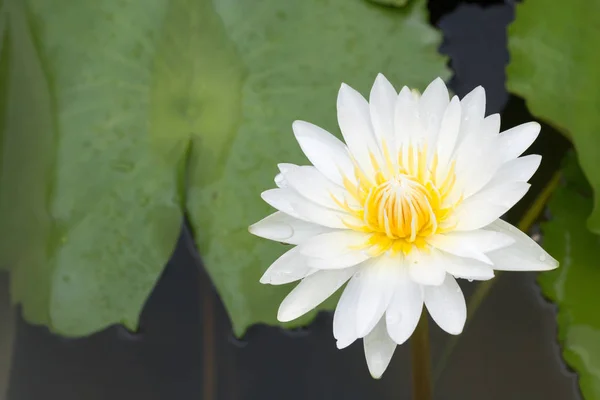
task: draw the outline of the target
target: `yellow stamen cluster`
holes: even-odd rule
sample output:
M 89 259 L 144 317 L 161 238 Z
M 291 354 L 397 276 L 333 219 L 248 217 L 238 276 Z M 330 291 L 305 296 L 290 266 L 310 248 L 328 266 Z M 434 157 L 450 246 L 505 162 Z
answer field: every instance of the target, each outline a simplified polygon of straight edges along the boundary
M 374 257 L 387 251 L 408 253 L 414 248 L 426 249 L 426 237 L 434 234 L 445 232 L 453 228 L 450 214 L 460 200 L 448 202 L 449 195 L 455 183 L 454 163 L 444 169 L 442 180 L 437 176 L 438 162 L 437 155 L 428 153 L 427 145 L 399 148 L 397 160 L 390 157 L 387 147 L 384 143 L 383 152 L 384 165 L 379 165 L 375 156 L 371 154 L 371 162 L 376 172 L 374 178 L 368 178 L 355 161 L 355 175 L 353 180 L 345 177 L 344 186 L 353 198 L 360 204 L 360 208 L 350 206 L 345 202 L 335 199 L 338 204 L 359 220 L 361 224 L 345 223 L 351 229 L 371 234 L 368 241 L 362 247 L 368 249 Z

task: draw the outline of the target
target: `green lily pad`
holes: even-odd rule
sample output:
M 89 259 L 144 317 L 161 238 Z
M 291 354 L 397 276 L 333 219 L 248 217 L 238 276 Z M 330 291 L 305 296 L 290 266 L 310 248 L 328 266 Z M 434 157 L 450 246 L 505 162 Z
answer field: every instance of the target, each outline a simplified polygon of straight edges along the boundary
M 558 335 L 565 361 L 578 373 L 581 391 L 586 399 L 600 399 L 600 322 L 600 316 L 597 305 L 598 282 L 600 282 L 600 269 L 597 262 L 600 257 L 600 237 L 586 230 L 586 219 L 592 208 L 591 188 L 587 184 L 573 157 L 571 157 L 564 172 L 564 183 L 557 189 L 549 203 L 551 220 L 543 225 L 544 241 L 544 248 L 560 261 L 560 267 L 556 270 L 541 274 L 538 279 L 544 294 L 558 306 Z
M 217 168 L 212 165 L 214 158 L 195 155 L 203 149 L 202 140 L 213 131 L 202 132 L 192 148 L 193 159 L 190 172 L 190 190 L 187 204 L 200 252 L 233 322 L 235 333 L 240 336 L 250 324 L 261 322 L 275 325 L 278 305 L 292 287 L 262 286 L 258 280 L 271 263 L 286 250 L 285 246 L 252 236 L 247 231 L 248 226 L 274 211 L 260 199 L 260 192 L 275 186 L 273 182 L 279 162 L 307 163 L 293 136 L 291 126 L 294 120 L 303 119 L 321 126 L 337 134 L 336 111 L 336 94 L 341 83 L 345 82 L 367 95 L 377 73 L 382 72 L 397 86 L 406 85 L 422 89 L 436 76 L 447 77 L 446 60 L 436 52 L 442 36 L 429 25 L 425 0 L 416 1 L 401 9 L 381 7 L 365 1 L 332 0 L 326 1 L 313 0 L 291 1 L 272 0 L 248 1 L 222 0 L 216 2 L 216 9 L 235 48 L 244 72 L 244 79 L 239 96 L 242 105 L 229 111 L 228 118 L 239 123 L 230 149 Z M 285 326 L 304 324 L 315 316 L 313 312 Z M 334 299 L 322 305 L 319 309 L 331 309 Z
M 234 91 L 236 79 L 226 39 L 218 34 L 220 25 L 208 1 L 170 0 L 81 2 L 77 0 L 5 0 L 3 7 L 8 16 L 8 86 L 4 92 L 2 164 L 0 170 L 0 263 L 11 269 L 11 293 L 14 301 L 21 303 L 27 321 L 46 324 L 54 331 L 69 336 L 89 334 L 117 322 L 135 330 L 142 306 L 173 251 L 183 219 L 185 168 L 192 134 L 211 129 L 207 114 L 222 120 L 239 100 Z M 228 141 L 217 129 L 216 137 L 205 140 L 215 153 Z
M 600 113 L 600 97 L 597 90 L 600 85 L 600 54 L 592 44 L 600 40 L 600 32 L 597 28 L 597 16 L 600 11 L 600 2 L 579 0 L 558 3 L 552 0 L 525 1 L 517 6 L 515 22 L 509 27 L 508 42 L 511 61 L 507 69 L 507 83 L 509 90 L 523 97 L 532 113 L 558 128 L 573 141 L 583 170 L 595 193 L 594 205 L 588 221 L 588 227 L 596 233 L 600 233 L 600 165 L 597 161 L 600 156 Z

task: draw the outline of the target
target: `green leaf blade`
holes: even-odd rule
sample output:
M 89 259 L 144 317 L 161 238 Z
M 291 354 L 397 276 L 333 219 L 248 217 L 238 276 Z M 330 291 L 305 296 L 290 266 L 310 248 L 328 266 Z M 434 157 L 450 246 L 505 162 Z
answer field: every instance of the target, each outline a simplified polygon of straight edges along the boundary
M 565 361 L 578 373 L 580 387 L 585 399 L 600 399 L 600 378 L 596 372 L 600 367 L 600 315 L 595 301 L 600 274 L 598 264 L 600 237 L 586 230 L 586 219 L 592 207 L 591 191 L 584 181 L 582 172 L 578 167 L 574 157 L 570 157 L 564 172 L 565 183 L 557 189 L 549 203 L 549 207 L 552 217 L 550 221 L 543 224 L 544 246 L 561 264 L 558 269 L 540 274 L 538 281 L 544 294 L 558 306 L 558 334 Z
M 2 63 L 6 68 L 3 73 L 6 84 L 3 95 L 5 102 L 2 131 L 2 164 L 0 180 L 0 216 L 2 220 L 2 239 L 0 243 L 1 264 L 12 271 L 11 286 L 11 297 L 16 301 L 27 296 L 30 300 L 28 306 L 22 307 L 26 318 L 46 324 L 50 323 L 48 304 L 50 297 L 49 287 L 45 283 L 51 279 L 46 257 L 50 232 L 52 228 L 47 202 L 51 184 L 50 171 L 54 162 L 55 135 L 51 99 L 46 76 L 41 64 L 22 3 L 7 0 L 4 4 L 7 29 Z M 30 274 L 34 277 L 26 283 L 24 277 Z
M 9 36 L 26 50 L 27 61 L 11 55 L 10 103 L 15 105 L 14 125 L 2 130 L 11 133 L 3 142 L 2 191 L 0 195 L 0 212 L 15 222 L 2 227 L 2 262 L 11 266 L 13 299 L 22 304 L 25 317 L 31 322 L 46 324 L 54 331 L 67 336 L 87 335 L 117 322 L 136 330 L 141 310 L 172 252 L 180 231 L 185 200 L 185 176 L 191 140 L 201 132 L 213 129 L 214 136 L 207 136 L 207 154 L 226 153 L 233 130 L 221 124 L 214 130 L 206 116 L 217 114 L 219 119 L 234 125 L 226 116 L 239 102 L 239 72 L 237 80 L 232 78 L 232 51 L 217 57 L 205 48 L 211 46 L 222 51 L 228 44 L 211 33 L 218 21 L 209 1 L 176 0 L 79 2 L 75 0 L 11 2 L 18 14 L 11 15 Z M 39 80 L 25 79 L 32 71 L 21 71 L 27 65 L 33 65 Z M 25 105 L 33 100 L 43 102 L 36 108 Z M 30 166 L 22 171 L 16 167 L 24 164 Z M 24 113 L 26 109 L 33 111 L 28 119 Z
M 591 44 L 600 39 L 595 16 L 600 12 L 600 3 L 579 0 L 557 4 L 550 0 L 543 0 L 518 4 L 515 22 L 509 28 L 509 48 L 511 61 L 507 68 L 507 85 L 510 91 L 524 97 L 529 109 L 533 114 L 558 128 L 573 141 L 583 170 L 595 192 L 594 206 L 588 221 L 589 228 L 600 234 L 600 171 L 597 160 L 600 155 L 600 118 L 597 111 L 600 107 L 600 93 L 597 89 L 600 85 L 600 55 Z

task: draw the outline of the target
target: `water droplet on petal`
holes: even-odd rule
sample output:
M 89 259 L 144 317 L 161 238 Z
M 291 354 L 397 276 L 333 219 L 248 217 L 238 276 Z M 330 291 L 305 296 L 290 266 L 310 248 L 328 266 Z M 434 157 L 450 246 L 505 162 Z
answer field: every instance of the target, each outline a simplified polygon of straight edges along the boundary
M 543 262 L 546 261 L 546 257 L 547 258 L 545 254 L 541 254 L 543 255 L 540 255 L 539 260 Z
M 360 272 L 356 272 L 354 276 L 356 279 L 362 278 L 361 277 L 362 273 Z

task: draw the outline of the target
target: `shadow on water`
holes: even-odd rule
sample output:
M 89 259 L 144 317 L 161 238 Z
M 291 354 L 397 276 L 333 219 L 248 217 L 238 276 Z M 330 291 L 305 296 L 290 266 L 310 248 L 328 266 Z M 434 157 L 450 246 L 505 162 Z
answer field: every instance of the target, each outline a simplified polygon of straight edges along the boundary
M 140 333 L 131 333 L 120 327 L 113 327 L 86 339 L 68 340 L 49 334 L 46 329 L 32 326 L 18 320 L 8 400 L 50 399 L 73 400 L 178 399 L 241 400 L 410 399 L 409 351 L 407 345 L 399 347 L 383 379 L 376 381 L 369 377 L 360 341 L 342 351 L 337 350 L 333 339 L 331 313 L 321 313 L 309 327 L 287 332 L 275 327 L 253 326 L 242 340 L 234 338 L 225 312 L 196 256 L 188 230 L 184 229 L 176 250 L 142 313 Z M 579 399 L 575 376 L 564 368 L 556 342 L 555 309 L 540 298 L 533 273 L 507 273 L 499 277 L 495 287 L 460 340 L 436 389 L 436 399 L 486 400 L 527 399 Z M 440 51 L 449 55 L 455 75 L 449 83 L 454 92 L 462 97 L 479 83 L 486 87 L 489 113 L 503 111 L 503 127 L 531 120 L 522 100 L 508 95 L 504 87 L 504 67 L 508 60 L 505 29 L 514 17 L 513 4 L 495 1 L 483 8 L 474 4 L 439 0 L 430 2 L 431 20 L 444 31 L 445 39 Z M 515 221 L 555 171 L 568 143 L 554 130 L 544 125 L 543 136 L 530 151 L 545 156 L 540 171 L 534 178 L 531 193 L 506 218 Z M 449 337 L 432 324 L 432 353 L 434 367 Z M 461 285 L 468 297 L 476 284 L 463 281 Z

